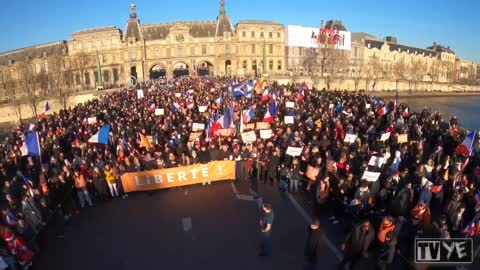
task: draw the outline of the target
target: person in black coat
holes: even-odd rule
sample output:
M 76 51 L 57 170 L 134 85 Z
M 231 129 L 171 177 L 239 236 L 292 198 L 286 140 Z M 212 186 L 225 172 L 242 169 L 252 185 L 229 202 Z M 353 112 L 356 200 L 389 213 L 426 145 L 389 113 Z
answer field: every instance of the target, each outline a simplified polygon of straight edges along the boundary
M 209 163 L 211 159 L 210 154 L 209 150 L 208 152 L 205 145 L 202 145 L 200 151 L 198 153 L 198 162 L 204 164 Z
M 370 255 L 368 253 L 375 236 L 374 230 L 369 220 L 365 220 L 356 226 L 355 227 L 352 232 L 348 234 L 344 243 L 341 248 L 344 252 L 344 258 L 340 263 L 337 269 L 343 270 L 346 264 L 350 262 L 350 269 L 353 269 L 356 263 L 360 261 L 362 258 L 366 258 Z
M 269 182 L 273 185 L 273 184 L 278 178 L 278 170 L 280 163 L 279 151 L 274 151 L 272 155 L 270 157 L 268 161 L 267 174 Z
M 304 252 L 304 254 L 306 258 L 306 265 L 305 270 L 311 270 L 316 268 L 318 261 L 318 256 L 320 241 L 320 236 L 321 238 L 320 231 L 319 227 L 321 222 L 317 219 L 315 219 L 311 224 L 307 231 L 307 237 L 306 244 Z

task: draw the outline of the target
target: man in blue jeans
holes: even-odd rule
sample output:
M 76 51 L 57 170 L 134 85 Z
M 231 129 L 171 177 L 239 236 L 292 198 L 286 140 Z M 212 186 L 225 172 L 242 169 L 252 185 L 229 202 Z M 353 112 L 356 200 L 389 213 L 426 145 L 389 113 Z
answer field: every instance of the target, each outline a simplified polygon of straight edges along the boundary
M 264 203 L 262 207 L 263 212 L 264 212 L 262 217 L 260 221 L 260 225 L 262 234 L 262 250 L 259 255 L 260 256 L 269 256 L 271 252 L 271 235 L 272 227 L 274 219 L 274 213 L 272 207 L 272 205 L 268 203 Z

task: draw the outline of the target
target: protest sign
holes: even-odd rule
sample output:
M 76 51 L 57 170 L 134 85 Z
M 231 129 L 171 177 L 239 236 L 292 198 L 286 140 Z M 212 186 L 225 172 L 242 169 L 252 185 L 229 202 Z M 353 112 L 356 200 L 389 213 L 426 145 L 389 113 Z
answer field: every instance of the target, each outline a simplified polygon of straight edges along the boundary
M 266 129 L 268 130 L 260 130 L 260 138 L 264 139 L 268 139 L 272 137 L 272 130 L 270 129 Z
M 126 173 L 121 176 L 122 185 L 125 192 L 145 191 L 183 186 L 203 183 L 204 182 L 209 182 L 235 179 L 235 161 L 215 161 L 205 164 L 201 164 L 163 169 Z
M 256 141 L 256 136 L 255 131 L 250 131 L 242 133 L 241 132 L 242 141 L 245 143 L 252 142 Z
M 286 91 L 285 93 L 284 91 L 284 96 L 288 97 L 292 95 L 292 92 L 288 91 Z
M 289 146 L 287 149 L 286 154 L 292 156 L 300 156 L 303 150 L 303 147 L 293 147 Z
M 205 124 L 201 123 L 193 123 L 192 126 L 192 131 L 203 131 L 205 128 Z
M 286 102 L 286 107 L 289 108 L 294 108 L 295 107 L 295 103 L 293 102 Z
M 381 167 L 385 162 L 385 158 L 383 157 L 372 156 L 370 159 L 369 163 L 367 164 L 370 166 Z
M 294 122 L 294 117 L 292 116 L 285 116 L 284 119 L 285 124 L 293 124 Z
M 371 104 L 366 103 L 368 104 L 366 104 L 366 109 L 370 109 L 371 108 Z
M 97 118 L 95 117 L 91 117 L 87 119 L 87 123 L 89 124 L 93 124 L 97 123 Z
M 406 134 L 399 134 L 397 138 L 397 143 L 399 144 L 403 143 L 407 143 L 408 141 L 408 134 L 404 133 Z
M 140 99 L 144 97 L 144 92 L 141 88 L 140 90 L 137 90 L 137 98 Z
M 244 129 L 248 130 L 249 129 L 255 129 L 255 123 L 248 123 L 247 125 L 246 123 Z
M 305 174 L 306 178 L 310 180 L 311 181 L 315 181 L 315 180 L 318 175 L 320 171 L 320 169 L 316 167 L 314 167 L 310 165 L 308 165 Z
M 392 133 L 388 132 L 387 133 L 383 133 L 381 136 L 380 141 L 385 141 L 389 139 L 390 138 L 390 134 Z
M 199 106 L 199 112 L 202 113 L 206 111 L 208 107 L 209 106 Z
M 164 109 L 162 108 L 158 109 L 155 109 L 155 115 L 158 116 L 164 115 Z
M 175 93 L 175 97 L 178 97 L 176 98 L 181 97 L 182 94 L 180 93 Z
M 270 123 L 264 122 L 257 122 L 256 124 L 256 128 L 257 130 L 266 129 L 270 129 Z
M 365 180 L 371 182 L 375 182 L 377 180 L 381 173 L 379 172 L 377 172 L 365 171 L 362 177 L 362 180 Z
M 189 142 L 194 141 L 202 135 L 202 132 L 191 132 L 189 138 Z
M 354 143 L 357 138 L 357 135 L 355 134 L 346 134 L 344 140 L 344 142 L 350 143 Z

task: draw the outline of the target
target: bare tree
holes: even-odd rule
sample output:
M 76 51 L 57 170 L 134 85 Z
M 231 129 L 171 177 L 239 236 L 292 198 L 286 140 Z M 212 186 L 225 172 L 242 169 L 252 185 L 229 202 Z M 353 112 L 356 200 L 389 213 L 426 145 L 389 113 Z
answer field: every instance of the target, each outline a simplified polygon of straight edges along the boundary
M 78 71 L 80 74 L 82 89 L 86 88 L 85 76 L 85 72 L 90 69 L 94 67 L 95 61 L 93 56 L 88 54 L 84 52 L 81 52 L 71 57 L 73 58 L 71 60 L 71 65 L 72 69 Z
M 354 87 L 355 91 L 357 91 L 361 80 L 365 77 L 366 69 L 367 68 L 364 61 L 359 61 L 358 63 L 353 66 L 352 74 L 352 78 L 354 82 Z
M 409 80 L 413 86 L 413 90 L 416 90 L 418 83 L 423 81 L 424 76 L 426 73 L 426 65 L 419 59 L 413 61 L 410 67 L 410 73 Z
M 404 60 L 399 60 L 401 61 L 397 61 L 393 66 L 391 74 L 391 79 L 392 77 L 395 81 L 396 85 L 396 89 L 398 90 L 398 83 L 402 80 L 406 80 L 408 76 L 407 68 L 408 70 L 408 68 Z
M 370 59 L 367 65 L 366 72 L 365 82 L 366 84 L 366 89 L 367 91 L 371 82 L 376 83 L 377 79 L 381 78 L 382 70 L 382 64 L 379 58 L 375 55 L 373 55 Z
M 17 84 L 18 93 L 22 94 L 26 96 L 26 101 L 30 106 L 34 117 L 37 117 L 37 108 L 40 100 L 37 94 L 36 87 L 38 82 L 37 79 L 38 78 L 35 73 L 34 68 L 30 60 L 26 60 L 17 64 L 16 69 L 17 75 L 17 79 L 16 86 Z
M 0 82 L 0 86 L 3 90 L 6 96 L 7 101 L 14 107 L 18 122 L 21 123 L 22 119 L 22 114 L 21 105 L 22 105 L 21 98 L 16 94 L 17 84 L 16 86 L 16 81 L 11 78 L 11 76 L 6 76 L 5 74 Z
M 68 70 L 65 62 L 66 60 L 63 56 L 55 55 L 57 56 L 52 56 L 49 60 L 51 68 L 49 73 L 50 77 L 51 95 L 61 104 L 63 109 L 66 110 L 68 101 L 73 94 L 73 73 L 70 68 Z

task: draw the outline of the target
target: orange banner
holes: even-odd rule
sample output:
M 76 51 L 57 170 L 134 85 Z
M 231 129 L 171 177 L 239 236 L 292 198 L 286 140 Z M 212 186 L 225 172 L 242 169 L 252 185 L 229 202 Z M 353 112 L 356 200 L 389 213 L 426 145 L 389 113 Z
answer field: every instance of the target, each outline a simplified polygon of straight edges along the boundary
M 214 161 L 207 164 L 200 164 L 164 169 L 146 171 L 130 173 L 126 173 L 121 176 L 121 179 L 123 186 L 125 192 L 144 191 L 168 188 L 197 184 L 205 182 L 209 182 L 225 180 L 235 180 L 235 161 Z

